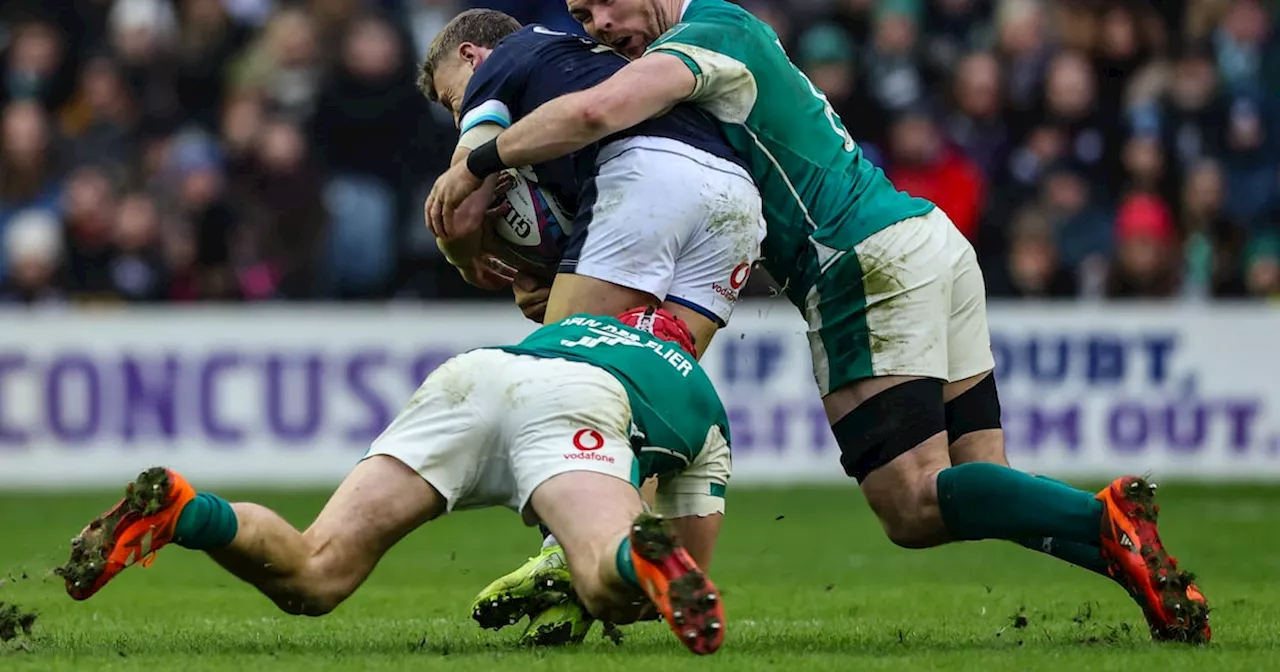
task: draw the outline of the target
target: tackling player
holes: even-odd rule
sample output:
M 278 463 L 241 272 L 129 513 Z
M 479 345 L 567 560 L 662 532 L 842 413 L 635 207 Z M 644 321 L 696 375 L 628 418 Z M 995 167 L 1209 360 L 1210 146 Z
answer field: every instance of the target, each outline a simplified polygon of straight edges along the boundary
M 696 654 L 714 653 L 724 639 L 723 610 L 716 589 L 703 573 L 719 533 L 731 467 L 727 416 L 712 384 L 693 357 L 692 337 L 686 325 L 664 311 L 639 307 L 616 318 L 578 315 L 539 329 L 518 345 L 477 349 L 455 357 L 430 374 L 402 412 L 380 436 L 306 531 L 300 532 L 269 509 L 250 503 L 231 504 L 213 494 L 195 492 L 179 474 L 160 467 L 145 470 L 117 505 L 93 521 L 73 540 L 70 561 L 58 570 L 74 600 L 89 599 L 129 565 L 152 563 L 155 552 L 170 543 L 205 552 L 231 573 L 255 586 L 287 613 L 316 616 L 329 613 L 358 588 L 386 552 L 412 530 L 452 510 L 504 506 L 520 512 L 529 525 L 544 521 L 564 546 L 577 596 L 596 617 L 625 625 L 646 611 L 645 594 L 685 645 Z M 670 529 L 642 507 L 637 484 L 648 475 L 659 478 L 655 512 L 670 519 Z
M 972 247 L 934 204 L 900 192 L 863 155 L 822 93 L 791 63 L 770 27 L 726 0 L 569 0 L 568 8 L 590 34 L 636 60 L 599 86 L 549 102 L 476 151 L 438 180 L 432 193 L 434 219 L 444 222 L 485 177 L 507 166 L 545 161 L 648 119 L 682 102 L 693 102 L 720 121 L 732 146 L 747 162 L 764 198 L 768 235 L 763 247 L 763 263 L 808 320 L 815 375 L 847 474 L 857 480 L 891 541 L 908 548 L 930 547 L 956 540 L 1007 539 L 1116 579 L 1140 603 L 1155 639 L 1209 641 L 1208 606 L 1202 594 L 1166 551 L 1157 532 L 1153 486 L 1136 477 L 1122 477 L 1096 495 L 1010 469 L 1005 454 L 985 309 L 985 287 Z

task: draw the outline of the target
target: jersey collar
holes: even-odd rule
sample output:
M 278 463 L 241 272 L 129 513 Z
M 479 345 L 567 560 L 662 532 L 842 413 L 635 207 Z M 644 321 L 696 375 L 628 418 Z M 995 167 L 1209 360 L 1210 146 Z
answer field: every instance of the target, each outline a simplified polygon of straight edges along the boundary
M 684 0 L 684 1 L 680 15 L 679 20 L 683 20 L 684 15 L 686 14 L 693 0 Z

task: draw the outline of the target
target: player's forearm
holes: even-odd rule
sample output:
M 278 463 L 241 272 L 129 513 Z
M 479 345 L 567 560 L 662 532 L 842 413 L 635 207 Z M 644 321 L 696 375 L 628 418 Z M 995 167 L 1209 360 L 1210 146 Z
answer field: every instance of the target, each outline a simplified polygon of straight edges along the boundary
M 515 124 L 499 137 L 497 143 L 498 154 L 504 164 L 510 166 L 534 165 L 569 154 L 666 112 L 693 93 L 695 83 L 692 73 L 677 57 L 665 54 L 651 54 L 629 64 L 605 81 L 590 89 L 566 95 L 546 103 Z
M 562 96 L 540 107 L 498 137 L 498 151 L 504 164 L 514 166 L 536 165 L 577 151 L 627 127 L 622 125 L 628 120 L 610 114 L 605 106 L 609 101 L 595 100 L 590 90 Z

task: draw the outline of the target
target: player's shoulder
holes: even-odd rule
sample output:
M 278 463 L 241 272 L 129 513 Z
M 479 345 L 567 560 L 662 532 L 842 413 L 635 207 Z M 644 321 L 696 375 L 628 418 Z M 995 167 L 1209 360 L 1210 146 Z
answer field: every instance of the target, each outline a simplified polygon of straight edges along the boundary
M 495 49 L 504 49 L 508 51 L 521 51 L 528 52 L 542 50 L 559 43 L 577 43 L 582 37 L 552 29 L 540 24 L 529 24 L 499 42 Z
M 741 7 L 725 0 L 694 0 L 678 24 L 659 37 L 652 48 L 660 48 L 666 44 L 686 44 L 716 50 L 724 48 L 753 50 L 762 43 L 772 43 L 777 38 L 769 26 Z

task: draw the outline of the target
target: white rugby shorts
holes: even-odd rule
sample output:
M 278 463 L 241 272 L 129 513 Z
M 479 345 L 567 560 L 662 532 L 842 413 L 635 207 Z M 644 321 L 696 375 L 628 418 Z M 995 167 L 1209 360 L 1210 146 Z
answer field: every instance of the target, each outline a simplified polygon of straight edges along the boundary
M 686 306 L 723 325 L 727 321 L 758 257 L 766 231 L 760 194 L 749 174 L 740 166 L 686 144 L 666 138 L 630 137 L 602 147 L 597 159 L 597 175 L 584 192 L 558 271 L 588 276 L 644 292 Z
M 413 468 L 446 499 L 448 511 L 504 506 L 522 513 L 527 524 L 538 522 L 527 506 L 534 489 L 551 478 L 565 472 L 592 471 L 634 483 L 638 466 L 630 444 L 631 406 L 625 389 L 610 373 L 588 364 L 484 349 L 471 351 L 452 358 L 429 375 L 399 415 L 373 443 L 367 456 L 388 455 Z

